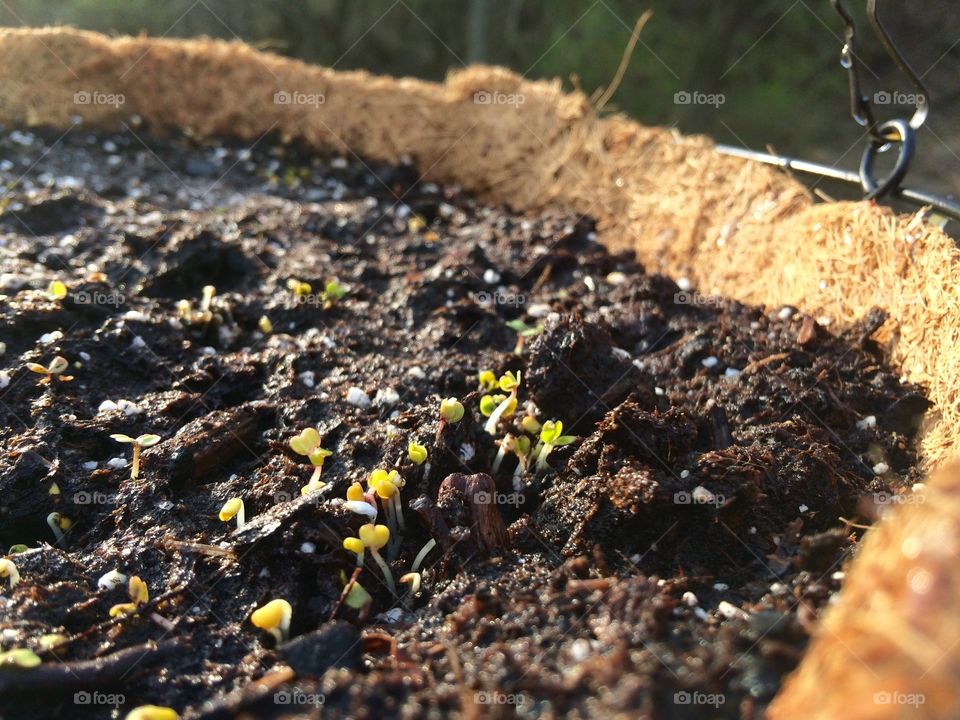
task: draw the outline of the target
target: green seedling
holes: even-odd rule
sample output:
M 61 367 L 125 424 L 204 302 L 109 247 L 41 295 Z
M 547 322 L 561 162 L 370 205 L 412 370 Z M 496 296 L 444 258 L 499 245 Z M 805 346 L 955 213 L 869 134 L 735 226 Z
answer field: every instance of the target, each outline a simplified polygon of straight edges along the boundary
M 68 639 L 66 635 L 59 633 L 50 633 L 39 636 L 38 640 L 38 646 L 41 651 L 48 651 L 53 648 L 64 643 Z
M 71 528 L 73 523 L 71 519 L 58 512 L 51 512 L 46 519 L 48 525 L 51 529 L 56 539 L 57 544 L 64 548 L 65 532 Z
M 478 375 L 479 387 L 486 392 L 490 392 L 496 390 L 498 386 L 497 378 L 493 371 L 489 370 L 483 370 Z
M 236 522 L 237 530 L 242 529 L 245 524 L 245 508 L 242 498 L 235 497 L 228 500 L 222 507 L 218 516 L 221 521 L 228 522 L 236 518 Z
M 390 532 L 388 527 L 384 525 L 365 524 L 360 527 L 358 533 L 360 539 L 371 554 L 384 576 L 387 585 L 392 595 L 396 596 L 396 590 L 392 574 L 386 562 L 378 551 L 389 543 L 390 537 Z
M 0 558 L 0 579 L 7 579 L 12 590 L 20 581 L 20 575 L 16 566 L 12 561 L 6 558 Z
M 347 289 L 343 286 L 335 279 L 326 282 L 323 296 L 323 303 L 325 308 L 329 308 L 335 303 L 343 298 L 347 293 Z
M 274 599 L 264 605 L 253 612 L 250 617 L 251 622 L 254 626 L 270 633 L 276 640 L 278 644 L 285 642 L 289 635 L 289 629 L 292 616 L 292 607 L 286 599 Z
M 20 543 L 10 546 L 8 554 L 13 555 L 29 551 L 29 547 L 25 544 Z
M 514 354 L 518 356 L 522 355 L 525 343 L 527 338 L 534 337 L 544 331 L 544 327 L 541 323 L 534 326 L 527 325 L 522 319 L 516 319 L 507 322 L 506 325 L 517 333 L 518 337 L 514 350 Z
M 323 465 L 326 459 L 332 455 L 332 451 L 325 449 L 321 446 L 321 435 L 315 428 L 307 428 L 298 435 L 291 439 L 289 445 L 294 452 L 309 459 L 314 468 L 313 474 L 307 484 L 301 488 L 301 494 L 306 495 L 324 489 L 328 484 L 320 481 Z
M 109 437 L 118 442 L 133 445 L 133 454 L 131 466 L 131 480 L 136 479 L 139 475 L 141 450 L 156 445 L 161 439 L 159 435 L 151 434 L 147 434 L 141 435 L 135 438 L 124 434 L 113 434 Z
M 463 418 L 465 410 L 463 405 L 455 397 L 452 397 L 441 400 L 439 410 L 442 421 L 446 423 L 453 424 L 457 423 Z
M 540 434 L 540 441 L 541 445 L 537 454 L 537 470 L 542 471 L 548 468 L 547 459 L 550 453 L 555 447 L 568 445 L 576 440 L 576 436 L 563 435 L 563 423 L 560 420 L 544 422 Z
M 41 383 L 52 383 L 55 379 L 64 382 L 70 382 L 73 378 L 62 374 L 69 368 L 69 363 L 63 356 L 55 356 L 47 367 L 34 363 L 27 363 L 25 367 L 32 372 L 42 375 Z
M 352 609 L 361 610 L 372 602 L 372 597 L 355 578 L 351 578 L 348 583 L 345 573 L 341 572 L 341 580 L 344 584 L 344 597 L 343 602 Z
M 531 415 L 526 415 L 521 421 L 521 425 L 524 430 L 532 435 L 536 436 L 541 431 L 542 427 L 541 423 L 537 419 L 537 418 Z
M 497 425 L 501 417 L 510 415 L 515 411 L 517 404 L 517 394 L 521 381 L 521 377 L 520 373 L 514 374 L 508 370 L 498 381 L 499 388 L 504 392 L 510 393 L 491 412 L 484 427 L 487 432 L 491 435 L 496 435 Z
M 41 658 L 32 650 L 25 648 L 15 648 L 1 653 L 0 654 L 0 668 L 15 668 L 23 670 L 28 670 L 39 666 L 42 662 Z

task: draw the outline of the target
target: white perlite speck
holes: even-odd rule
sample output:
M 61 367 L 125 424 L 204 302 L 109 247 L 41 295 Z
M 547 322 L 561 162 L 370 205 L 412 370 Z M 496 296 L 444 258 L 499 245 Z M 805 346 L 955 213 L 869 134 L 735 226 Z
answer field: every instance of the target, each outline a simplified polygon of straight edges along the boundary
M 92 471 L 98 468 L 98 461 L 86 461 L 82 463 L 82 468 L 86 471 Z
M 863 430 L 868 429 L 876 427 L 877 421 L 876 416 L 870 415 L 856 422 L 856 428 Z
M 726 368 L 724 372 L 724 376 L 729 379 L 734 379 L 740 376 L 742 371 L 738 369 L 732 368 Z
M 370 409 L 372 402 L 368 394 L 360 388 L 355 386 L 351 386 L 346 393 L 346 401 L 350 404 L 361 409 Z
M 679 289 L 684 292 L 691 290 L 693 286 L 691 281 L 685 277 L 681 277 L 676 281 Z
M 488 269 L 484 271 L 483 278 L 484 282 L 488 284 L 493 285 L 497 283 L 501 280 L 501 275 L 497 271 L 488 268 Z
M 43 334 L 39 339 L 39 344 L 49 344 L 57 341 L 63 338 L 63 333 L 58 330 L 52 332 Z
M 681 599 L 683 603 L 689 607 L 696 607 L 699 603 L 697 596 L 691 591 L 687 591 L 683 593 L 683 594 Z
M 701 360 L 701 364 L 706 368 L 712 368 L 716 366 L 719 362 L 718 358 L 714 356 L 709 356 Z
M 315 373 L 312 371 L 304 371 L 297 376 L 303 384 L 308 388 L 312 389 L 315 385 Z
M 746 618 L 747 614 L 746 612 L 726 601 L 721 601 L 718 606 L 718 612 L 724 617 L 728 619 L 738 618 Z
M 388 387 L 378 389 L 373 402 L 378 406 L 390 407 L 397 404 L 400 400 L 400 395 L 392 388 Z
M 423 369 L 417 366 L 413 366 L 408 369 L 407 374 L 416 379 L 425 379 L 426 375 Z
M 315 552 L 316 548 L 315 544 L 311 542 L 303 542 L 300 548 L 300 552 L 307 554 L 312 554 Z
M 881 462 L 874 465 L 872 469 L 875 475 L 881 475 L 887 473 L 890 469 L 889 465 L 885 462 Z
M 128 462 L 125 458 L 119 457 L 114 457 L 107 461 L 106 465 L 112 469 L 121 469 L 127 467 Z
M 794 313 L 794 309 L 790 307 L 786 306 L 780 310 L 778 314 L 778 318 L 783 321 L 788 320 L 792 317 Z
M 9 386 L 11 380 L 8 371 L 0 371 L 0 389 L 3 389 Z
M 808 505 L 802 504 L 798 508 L 800 513 L 806 513 L 809 509 Z
M 101 414 L 111 412 L 118 410 L 118 406 L 114 401 L 107 399 L 102 402 L 98 407 L 98 414 Z

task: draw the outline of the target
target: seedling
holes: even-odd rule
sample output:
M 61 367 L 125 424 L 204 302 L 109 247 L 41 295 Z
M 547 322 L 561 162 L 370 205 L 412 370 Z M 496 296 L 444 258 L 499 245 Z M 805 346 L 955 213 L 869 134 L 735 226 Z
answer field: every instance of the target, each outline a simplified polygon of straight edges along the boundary
M 344 572 L 341 571 L 341 580 L 344 584 L 344 592 L 345 596 L 344 601 L 347 606 L 355 609 L 360 610 L 368 605 L 372 602 L 372 597 L 355 578 L 351 578 L 348 582 Z
M 332 451 L 322 448 L 320 434 L 315 428 L 307 428 L 290 440 L 290 447 L 296 453 L 307 457 L 314 467 L 313 473 L 307 484 L 300 489 L 304 495 L 321 490 L 328 485 L 319 481 L 325 459 L 332 455 Z
M 435 539 L 431 538 L 421 549 L 414 561 L 411 567 L 411 571 L 400 578 L 400 583 L 409 583 L 411 596 L 415 595 L 419 592 L 422 582 L 422 575 L 419 571 L 420 566 L 428 554 L 437 544 Z
M 365 554 L 365 547 L 361 539 L 354 537 L 348 537 L 343 540 L 343 545 L 344 549 L 356 555 L 358 567 L 362 567 Z
M 514 374 L 509 371 L 499 378 L 498 384 L 501 390 L 510 394 L 503 399 L 490 414 L 484 428 L 491 435 L 496 435 L 497 425 L 501 417 L 505 416 L 509 417 L 515 410 L 517 405 L 517 394 L 521 381 L 521 377 L 520 373 Z
M 496 375 L 490 370 L 480 371 L 478 375 L 479 384 L 481 389 L 487 392 L 489 392 L 497 389 L 498 385 Z
M 463 417 L 465 411 L 463 405 L 454 397 L 442 399 L 440 403 L 440 415 L 443 422 L 453 424 L 459 422 Z
M 136 708 L 131 711 L 125 716 L 125 720 L 180 720 L 179 714 L 173 709 L 165 706 L 149 705 L 144 705 Z
M 67 636 L 60 633 L 48 633 L 40 636 L 38 640 L 38 647 L 43 651 L 47 651 L 67 641 Z
M 389 527 L 383 525 L 364 524 L 359 529 L 358 534 L 365 547 L 369 549 L 374 560 L 380 568 L 391 594 L 396 595 L 395 586 L 391 572 L 386 562 L 380 554 L 378 550 L 388 544 L 390 537 Z
M 237 531 L 242 529 L 245 524 L 245 507 L 242 499 L 238 497 L 233 497 L 224 504 L 219 512 L 219 519 L 224 522 L 229 522 L 236 518 Z
M 71 519 L 58 512 L 51 512 L 46 519 L 48 525 L 51 529 L 56 539 L 57 544 L 64 548 L 65 532 L 71 528 L 73 523 Z
M 312 293 L 312 286 L 308 283 L 292 278 L 286 282 L 287 288 L 292 291 L 296 298 L 299 300 L 308 296 Z
M 347 292 L 346 288 L 341 285 L 335 278 L 326 282 L 323 297 L 323 305 L 326 309 L 330 307 L 345 296 Z
M 526 339 L 538 335 L 543 332 L 544 327 L 541 323 L 534 326 L 527 325 L 522 319 L 517 319 L 506 322 L 506 325 L 518 334 L 517 341 L 514 350 L 514 354 L 518 356 L 522 355 Z
M 55 356 L 47 367 L 34 363 L 27 363 L 26 366 L 30 371 L 44 376 L 40 383 L 51 383 L 55 380 L 66 382 L 72 381 L 73 377 L 62 375 L 69 368 L 69 363 L 63 356 Z
M 568 445 L 576 440 L 576 436 L 563 435 L 563 423 L 558 420 L 544 422 L 540 434 L 540 441 L 541 445 L 537 457 L 537 471 L 543 471 L 548 467 L 547 462 L 547 458 L 549 454 L 555 447 Z
M 391 470 L 375 469 L 368 478 L 368 487 L 380 498 L 392 535 L 396 534 L 397 525 L 401 530 L 405 529 L 399 490 L 405 486 L 405 481 L 397 470 Z
M 32 650 L 25 648 L 15 648 L 8 651 L 0 653 L 0 668 L 11 667 L 25 670 L 34 668 L 40 665 L 42 662 L 41 658 Z
M 52 280 L 48 286 L 47 293 L 48 298 L 53 301 L 58 301 L 63 299 L 67 296 L 68 290 L 66 285 L 61 280 Z
M 138 478 L 140 467 L 140 455 L 142 449 L 151 447 L 157 444 L 161 439 L 159 435 L 151 434 L 145 434 L 134 438 L 124 434 L 113 434 L 109 437 L 120 443 L 133 444 L 133 454 L 131 468 L 131 480 Z
M 496 475 L 503 460 L 507 453 L 516 451 L 517 439 L 514 435 L 508 433 L 498 442 L 499 448 L 491 467 L 490 475 Z
M 531 415 L 526 415 L 521 421 L 521 425 L 525 431 L 532 435 L 536 435 L 541 431 L 542 427 L 541 423 L 537 419 L 537 418 Z
M 0 579 L 8 579 L 10 589 L 14 588 L 20 580 L 20 575 L 16 566 L 12 561 L 6 558 L 0 558 Z
M 408 459 L 416 465 L 422 465 L 428 458 L 428 452 L 426 447 L 414 441 L 411 441 L 408 446 Z
M 128 592 L 131 602 L 118 604 L 111 607 L 109 614 L 111 618 L 134 613 L 142 606 L 149 602 L 149 591 L 145 582 L 138 576 L 134 576 L 130 578 L 128 585 Z
M 258 323 L 258 327 L 261 332 L 266 335 L 273 333 L 273 327 L 272 323 L 268 317 L 264 315 L 259 319 Z
M 264 605 L 253 612 L 250 617 L 251 623 L 255 626 L 270 633 L 276 640 L 278 644 L 285 642 L 289 635 L 289 630 L 292 613 L 292 607 L 289 602 L 283 599 L 274 599 Z
M 189 323 L 196 324 L 201 324 L 210 322 L 213 318 L 213 314 L 211 308 L 216 292 L 215 286 L 209 285 L 203 286 L 201 301 L 198 310 L 194 311 L 192 304 L 189 300 L 183 299 L 179 301 L 176 305 L 179 317 Z

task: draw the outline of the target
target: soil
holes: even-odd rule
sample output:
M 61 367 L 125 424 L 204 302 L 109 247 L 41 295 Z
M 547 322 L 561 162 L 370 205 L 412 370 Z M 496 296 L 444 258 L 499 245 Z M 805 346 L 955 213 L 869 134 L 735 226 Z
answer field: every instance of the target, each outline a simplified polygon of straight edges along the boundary
M 134 124 L 122 133 L 5 130 L 0 141 L 0 173 L 7 190 L 0 219 L 0 417 L 0 544 L 30 548 L 12 555 L 23 580 L 0 597 L 0 648 L 33 647 L 45 661 L 38 669 L 0 669 L 0 717 L 116 718 L 143 703 L 172 706 L 185 718 L 330 716 L 335 717 L 759 717 L 803 653 L 817 618 L 842 586 L 843 569 L 878 510 L 909 498 L 916 458 L 913 439 L 927 405 L 920 389 L 901 383 L 872 336 L 884 319 L 879 310 L 842 332 L 792 309 L 748 307 L 645 272 L 632 256 L 605 251 L 589 218 L 553 211 L 533 215 L 481 204 L 459 189 L 422 182 L 410 161 L 390 166 L 353 157 L 320 157 L 272 136 L 253 146 L 154 137 Z M 379 466 L 400 469 L 406 527 L 391 566 L 399 577 L 431 536 L 439 542 L 424 563 L 422 592 L 397 602 L 369 558 L 359 580 L 373 598 L 365 609 L 338 606 L 343 581 L 356 563 L 340 544 L 364 521 L 341 505 L 347 488 Z M 497 447 L 479 412 L 478 371 L 520 373 L 520 411 L 499 427 L 520 434 L 524 410 L 561 422 L 575 441 L 550 452 L 547 470 L 514 476 L 514 455 L 489 477 Z M 290 438 L 315 426 L 333 454 L 323 467 L 327 490 L 302 497 L 311 466 L 288 447 Z M 251 611 L 274 597 L 292 604 L 291 642 L 281 646 L 249 622 Z M 111 606 L 127 601 L 126 585 L 100 589 L 97 579 L 113 569 L 145 580 L 152 600 L 136 614 L 110 618 Z M 131 480 L 130 447 L 111 440 L 113 433 L 158 434 L 162 441 L 143 452 L 143 472 Z M 59 356 L 68 359 L 73 380 L 48 380 L 24 367 Z M 225 500 L 242 496 L 248 521 L 241 531 L 216 517 Z M 180 318 L 178 300 L 199 308 L 204 285 L 217 287 L 209 316 Z M 467 408 L 460 423 L 440 423 L 439 398 L 453 396 Z M 55 510 L 74 522 L 59 547 L 45 519 Z M 405 457 L 411 439 L 427 446 L 430 472 Z M 319 293 L 335 277 L 347 294 L 328 303 Z M 50 299 L 46 287 L 57 278 L 69 288 L 64 299 Z M 40 652 L 38 638 L 53 632 L 66 638 Z M 301 298 L 287 287 L 290 278 L 312 285 Z M 535 330 L 522 336 L 507 322 L 520 319 Z M 369 408 L 347 402 L 362 389 Z

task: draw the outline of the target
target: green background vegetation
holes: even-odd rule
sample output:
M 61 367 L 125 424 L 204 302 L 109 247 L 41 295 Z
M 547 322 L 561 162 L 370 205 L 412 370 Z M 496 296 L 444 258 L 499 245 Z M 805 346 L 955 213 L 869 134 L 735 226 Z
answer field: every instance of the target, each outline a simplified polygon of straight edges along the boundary
M 848 116 L 845 74 L 839 64 L 842 26 L 827 0 L 531 0 L 7 0 L 0 3 L 0 21 L 4 26 L 66 24 L 110 33 L 240 38 L 272 51 L 343 69 L 362 68 L 381 73 L 441 79 L 449 69 L 474 61 L 504 65 L 532 78 L 558 77 L 589 92 L 610 83 L 637 17 L 647 8 L 654 10 L 611 107 L 643 121 L 711 135 L 720 142 L 779 151 L 854 168 L 862 151 L 861 130 Z M 927 77 L 934 113 L 919 138 L 921 155 L 911 181 L 945 192 L 960 192 L 960 20 L 954 1 L 881 2 L 884 20 L 913 65 Z M 913 92 L 879 48 L 863 16 L 863 0 L 846 0 L 859 16 L 868 90 Z M 721 107 L 674 104 L 675 92 L 723 93 L 725 101 Z M 909 108 L 883 107 L 878 116 L 909 115 Z

